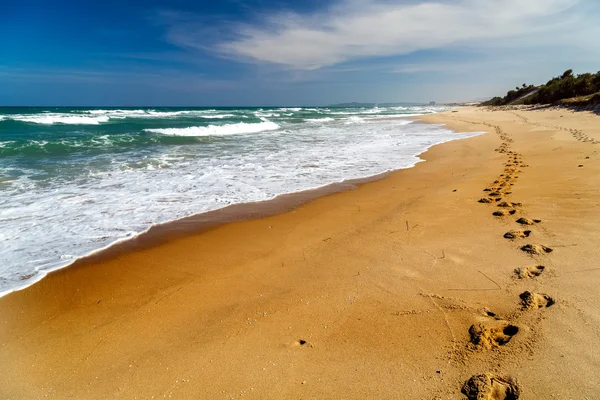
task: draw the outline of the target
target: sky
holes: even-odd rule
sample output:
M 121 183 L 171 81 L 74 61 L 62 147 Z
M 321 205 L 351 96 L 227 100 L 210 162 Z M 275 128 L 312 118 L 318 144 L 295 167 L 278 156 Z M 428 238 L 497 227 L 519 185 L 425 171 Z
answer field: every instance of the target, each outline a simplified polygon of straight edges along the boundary
M 325 105 L 343 102 L 446 102 L 480 100 L 504 93 L 517 85 L 542 83 L 570 68 L 579 73 L 600 71 L 600 0 L 210 0 L 106 0 L 98 1 L 38 0 L 18 1 L 0 0 L 0 105 L 57 105 L 222 106 Z

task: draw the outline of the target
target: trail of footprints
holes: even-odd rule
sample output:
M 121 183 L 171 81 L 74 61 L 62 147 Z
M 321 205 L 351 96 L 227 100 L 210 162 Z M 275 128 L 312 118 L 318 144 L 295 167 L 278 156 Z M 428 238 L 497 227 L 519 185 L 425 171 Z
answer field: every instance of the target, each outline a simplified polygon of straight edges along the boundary
M 529 119 L 521 115 L 520 115 L 513 112 L 511 113 L 517 117 L 525 123 L 541 127 L 568 132 L 578 141 L 583 142 L 594 144 L 600 144 L 600 141 L 597 140 L 590 137 L 581 130 L 572 128 L 567 128 L 559 126 L 531 122 Z
M 479 203 L 491 205 L 498 208 L 492 212 L 494 217 L 503 218 L 515 218 L 516 228 L 504 233 L 504 238 L 517 242 L 530 237 L 535 237 L 534 228 L 542 220 L 529 218 L 523 215 L 522 203 L 511 201 L 512 188 L 517 182 L 522 169 L 529 167 L 523 160 L 522 154 L 511 150 L 512 139 L 497 126 L 484 124 L 493 128 L 503 142 L 495 151 L 507 156 L 503 173 L 484 190 L 485 196 L 480 199 Z M 469 399 L 507 400 L 519 398 L 521 390 L 517 380 L 511 377 L 503 377 L 488 373 L 473 376 L 464 383 L 461 391 Z M 520 331 L 518 326 L 497 316 L 488 311 L 486 321 L 471 325 L 469 330 L 470 346 L 477 350 L 489 350 L 506 345 Z M 538 310 L 552 306 L 556 301 L 547 294 L 525 291 L 519 295 L 522 311 Z M 514 279 L 534 279 L 540 276 L 546 271 L 546 266 L 534 264 L 527 266 L 519 267 L 514 270 Z M 553 252 L 552 248 L 539 244 L 527 243 L 519 246 L 520 250 L 534 256 L 543 256 Z M 585 139 L 585 135 L 578 131 L 577 135 Z

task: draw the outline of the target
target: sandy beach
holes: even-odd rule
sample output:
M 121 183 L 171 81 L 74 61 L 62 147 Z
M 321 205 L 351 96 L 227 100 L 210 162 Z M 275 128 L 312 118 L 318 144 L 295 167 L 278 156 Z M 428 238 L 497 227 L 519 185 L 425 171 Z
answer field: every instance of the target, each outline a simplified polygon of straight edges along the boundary
M 460 389 L 473 376 L 485 374 L 495 391 L 484 399 L 503 399 L 518 391 L 521 399 L 593 399 L 600 393 L 596 371 L 600 368 L 600 247 L 600 143 L 600 116 L 561 109 L 496 111 L 480 108 L 462 108 L 456 111 L 421 117 L 423 123 L 444 124 L 458 132 L 484 132 L 488 134 L 438 145 L 420 156 L 427 161 L 345 191 L 326 195 L 275 215 L 171 234 L 133 248 L 118 249 L 56 272 L 31 287 L 0 298 L 0 399 L 160 399 L 241 399 L 465 399 Z

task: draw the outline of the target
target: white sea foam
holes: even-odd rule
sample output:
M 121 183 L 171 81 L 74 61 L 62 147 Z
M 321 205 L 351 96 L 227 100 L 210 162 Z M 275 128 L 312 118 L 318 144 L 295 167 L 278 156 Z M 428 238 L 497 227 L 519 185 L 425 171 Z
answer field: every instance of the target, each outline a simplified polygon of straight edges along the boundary
M 386 114 L 384 115 L 377 115 L 373 116 L 365 117 L 366 119 L 373 120 L 391 118 L 406 118 L 418 116 L 419 116 L 424 114 Z
M 325 117 L 323 118 L 309 119 L 305 119 L 306 122 L 319 123 L 331 122 L 335 121 L 335 119 L 330 117 Z
M 122 114 L 126 117 L 151 118 L 161 118 L 178 117 L 186 114 L 186 112 L 182 111 L 165 112 L 161 112 L 149 110 L 147 113 L 141 114 L 130 114 L 124 113 Z
M 118 109 L 108 110 L 97 109 L 99 110 L 88 110 L 82 111 L 78 114 L 68 113 L 51 113 L 23 114 L 0 116 L 0 121 L 4 119 L 10 119 L 23 122 L 50 125 L 57 124 L 80 125 L 97 125 L 108 122 L 111 120 L 121 120 L 129 118 L 154 119 L 185 117 L 208 119 L 223 119 L 237 116 L 230 113 L 219 114 L 212 110 L 193 110 L 171 111 L 137 110 L 122 110 Z M 208 115 L 207 111 L 212 111 Z M 241 114 L 240 117 L 246 117 Z
M 217 114 L 215 115 L 199 115 L 199 117 L 207 119 L 221 119 L 235 117 L 237 116 L 233 114 Z
M 258 123 L 241 123 L 221 125 L 197 126 L 182 128 L 169 128 L 145 129 L 145 131 L 159 134 L 175 136 L 194 136 L 198 137 L 207 136 L 223 136 L 256 133 L 266 131 L 270 131 L 278 129 L 280 126 L 273 122 L 265 120 L 265 121 Z
M 140 110 L 118 109 L 113 109 L 105 110 L 100 109 L 96 110 L 87 110 L 82 112 L 86 113 L 100 115 L 144 115 L 149 114 L 153 110 L 146 110 L 138 109 Z
M 362 109 L 356 110 L 340 111 L 336 111 L 328 112 L 328 114 L 337 115 L 361 115 L 374 114 L 378 114 L 386 111 L 388 109 L 373 108 L 371 109 Z
M 278 113 L 269 113 L 257 112 L 253 114 L 256 115 L 254 116 L 261 118 L 279 117 L 282 115 Z M 294 114 L 289 114 L 292 115 Z
M 45 114 L 15 115 L 9 118 L 17 121 L 48 125 L 57 124 L 82 125 L 98 125 L 103 122 L 107 122 L 110 118 L 106 116 L 98 116 L 94 117 L 84 116 L 80 116 L 69 114 L 60 114 L 49 113 Z
M 366 120 L 362 118 L 357 116 L 352 116 L 347 118 L 346 119 L 346 124 L 353 124 L 364 123 L 365 121 Z
M 110 118 L 118 119 L 133 118 L 149 118 L 153 119 L 160 118 L 169 118 L 186 116 L 204 118 L 227 118 L 235 115 L 229 113 L 223 114 L 215 114 L 215 110 L 191 110 L 169 111 L 143 110 L 117 110 L 92 110 L 86 111 L 92 114 L 100 114 L 108 116 Z

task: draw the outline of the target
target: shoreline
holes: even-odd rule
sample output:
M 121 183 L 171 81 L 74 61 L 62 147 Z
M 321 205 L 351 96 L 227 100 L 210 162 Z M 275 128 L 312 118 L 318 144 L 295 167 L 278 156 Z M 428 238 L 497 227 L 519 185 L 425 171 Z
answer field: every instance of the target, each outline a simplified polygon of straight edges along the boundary
M 593 397 L 600 389 L 594 374 L 600 355 L 596 345 L 600 318 L 598 259 L 600 151 L 589 138 L 600 138 L 597 115 L 570 115 L 563 111 L 497 112 L 471 108 L 423 117 L 429 123 L 443 123 L 455 131 L 483 131 L 490 133 L 430 147 L 416 166 L 392 172 L 382 179 L 358 185 L 356 189 L 326 195 L 276 215 L 224 224 L 131 252 L 57 271 L 31 287 L 0 298 L 0 379 L 7 383 L 0 392 L 6 398 L 219 398 L 390 398 L 463 399 L 460 388 L 472 375 L 499 376 L 496 381 L 518 385 L 523 398 Z M 503 201 L 514 202 L 515 215 L 493 216 L 498 204 L 479 204 L 487 190 L 504 182 Z M 528 291 L 552 298 L 550 306 L 528 307 L 519 296 Z M 520 250 L 527 244 L 548 246 L 554 252 L 532 256 Z M 478 343 L 472 339 L 477 326 L 490 335 Z M 506 232 L 529 230 L 527 237 L 506 239 Z M 517 218 L 542 221 L 525 226 L 518 225 Z
M 152 247 L 186 235 L 197 234 L 224 224 L 262 218 L 275 215 L 289 211 L 320 197 L 354 189 L 362 184 L 383 179 L 390 174 L 403 170 L 414 168 L 417 164 L 427 161 L 420 157 L 433 147 L 457 140 L 463 140 L 469 138 L 460 136 L 471 133 L 481 134 L 485 132 L 459 132 L 449 129 L 458 137 L 434 144 L 415 156 L 417 159 L 414 164 L 408 167 L 389 170 L 370 176 L 346 179 L 340 182 L 335 182 L 312 188 L 277 195 L 273 198 L 260 201 L 237 203 L 213 210 L 193 214 L 188 216 L 154 224 L 150 226 L 145 230 L 130 237 L 123 237 L 104 247 L 94 250 L 87 254 L 79 256 L 67 264 L 46 270 L 24 281 L 32 281 L 21 286 L 0 292 L 0 299 L 12 293 L 24 290 L 46 278 L 48 275 L 67 268 L 76 268 L 90 262 L 105 260 L 130 252 Z M 418 118 L 429 114 L 409 115 L 405 117 L 381 118 L 373 118 L 373 120 L 401 120 L 410 119 L 415 123 L 424 123 Z

